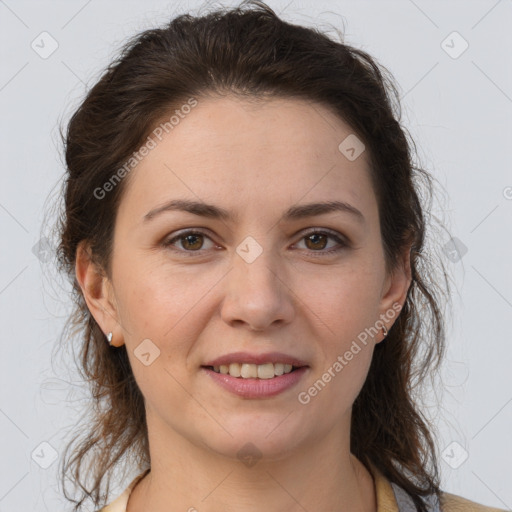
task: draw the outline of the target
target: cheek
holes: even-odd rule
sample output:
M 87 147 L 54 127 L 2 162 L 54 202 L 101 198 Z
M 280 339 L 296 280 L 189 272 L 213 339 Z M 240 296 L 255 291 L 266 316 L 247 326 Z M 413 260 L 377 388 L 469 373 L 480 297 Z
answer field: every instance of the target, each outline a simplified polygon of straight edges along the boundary
M 333 271 L 329 279 L 324 280 L 323 285 L 310 295 L 310 307 L 321 318 L 325 335 L 320 336 L 322 359 L 311 380 L 310 387 L 306 391 L 312 402 L 316 401 L 318 407 L 323 410 L 331 410 L 333 414 L 342 414 L 350 407 L 362 388 L 368 372 L 372 357 L 374 344 L 372 338 L 376 331 L 372 328 L 379 317 L 378 312 L 380 285 L 380 275 L 374 269 L 380 268 L 370 263 L 352 266 L 338 272 Z
M 333 345 L 339 348 L 342 340 L 347 340 L 347 336 L 356 336 L 362 330 L 373 325 L 378 318 L 378 310 L 380 299 L 380 275 L 374 269 L 378 267 L 368 263 L 367 265 L 347 266 L 329 269 L 328 272 L 309 277 L 305 272 L 297 283 L 297 294 L 308 310 L 318 317 L 325 330 L 333 340 Z
M 200 298 L 202 286 L 198 279 L 188 275 L 177 267 L 172 268 L 161 264 L 150 264 L 150 258 L 142 258 L 138 259 L 126 259 L 118 265 L 116 288 L 119 309 L 126 323 L 127 329 L 138 333 L 151 332 L 160 337 L 182 319 Z
M 338 422 L 349 411 L 360 392 L 367 376 L 373 351 L 371 346 L 359 343 L 358 348 L 349 343 L 343 349 L 335 350 L 327 357 L 325 362 L 314 373 L 309 380 L 298 392 L 298 400 L 309 412 L 309 418 L 323 418 L 323 421 Z
M 218 303 L 213 299 L 215 289 L 225 272 L 215 271 L 199 272 L 197 267 L 184 269 L 165 267 L 152 268 L 134 267 L 140 269 L 131 273 L 118 287 L 120 299 L 119 308 L 127 346 L 133 352 L 143 340 L 149 339 L 160 349 L 159 364 L 179 372 L 190 370 L 188 356 L 194 344 L 200 337 L 215 313 Z

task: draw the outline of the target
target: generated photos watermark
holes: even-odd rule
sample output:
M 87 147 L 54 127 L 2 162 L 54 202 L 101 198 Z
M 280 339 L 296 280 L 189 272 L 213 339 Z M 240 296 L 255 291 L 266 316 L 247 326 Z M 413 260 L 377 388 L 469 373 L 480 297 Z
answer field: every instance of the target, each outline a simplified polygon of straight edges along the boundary
M 391 309 L 380 315 L 380 319 L 376 321 L 374 325 L 368 328 L 358 334 L 357 339 L 352 342 L 350 349 L 346 351 L 343 355 L 339 355 L 337 358 L 314 384 L 305 391 L 298 392 L 298 402 L 304 405 L 308 404 L 319 392 L 323 390 L 328 383 L 340 373 L 343 369 L 362 349 L 358 341 L 366 347 L 370 335 L 372 337 L 378 333 L 386 323 L 392 321 L 399 313 L 402 306 L 398 303 L 394 303 Z
M 170 116 L 169 120 L 159 124 L 151 133 L 147 138 L 145 143 L 136 151 L 135 151 L 122 167 L 121 167 L 100 187 L 95 188 L 93 194 L 96 199 L 101 200 L 110 192 L 114 189 L 117 185 L 136 165 L 142 161 L 144 157 L 148 155 L 150 151 L 156 148 L 158 144 L 162 139 L 164 134 L 170 133 L 191 111 L 198 103 L 194 97 L 188 99 L 186 103 L 181 106 L 180 109 L 175 109 L 175 115 Z

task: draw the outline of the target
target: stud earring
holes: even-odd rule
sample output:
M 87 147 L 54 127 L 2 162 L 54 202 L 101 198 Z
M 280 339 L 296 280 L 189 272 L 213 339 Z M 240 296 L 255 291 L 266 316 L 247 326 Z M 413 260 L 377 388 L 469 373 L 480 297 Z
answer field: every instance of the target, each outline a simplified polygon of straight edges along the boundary
M 383 326 L 382 329 L 384 337 L 385 338 L 387 336 L 388 332 L 387 328 L 385 327 L 387 326 Z
M 106 335 L 107 341 L 111 347 L 113 334 L 114 333 L 110 332 Z

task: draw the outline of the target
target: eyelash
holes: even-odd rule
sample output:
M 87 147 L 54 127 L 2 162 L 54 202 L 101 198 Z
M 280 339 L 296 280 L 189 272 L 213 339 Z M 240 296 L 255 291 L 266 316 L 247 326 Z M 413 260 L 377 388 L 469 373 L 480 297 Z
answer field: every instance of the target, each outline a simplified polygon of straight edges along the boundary
M 336 241 L 341 247 L 328 250 L 317 250 L 319 251 L 309 250 L 315 256 L 328 256 L 340 252 L 349 246 L 349 244 L 334 232 L 324 229 L 312 228 L 311 230 L 303 234 L 300 241 L 311 235 L 316 234 L 326 235 Z M 169 239 L 165 240 L 162 244 L 164 247 L 175 251 L 183 253 L 191 257 L 198 255 L 200 255 L 203 249 L 193 251 L 182 249 L 178 249 L 171 247 L 174 243 L 190 235 L 203 235 L 211 240 L 207 233 L 199 229 L 190 229 L 181 232 Z

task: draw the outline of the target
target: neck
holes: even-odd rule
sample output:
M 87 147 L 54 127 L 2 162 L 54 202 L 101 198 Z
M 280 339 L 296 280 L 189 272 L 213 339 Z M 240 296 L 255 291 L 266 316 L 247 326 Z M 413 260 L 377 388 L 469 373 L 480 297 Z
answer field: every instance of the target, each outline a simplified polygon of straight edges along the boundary
M 374 482 L 366 467 L 349 452 L 349 436 L 342 437 L 333 432 L 308 446 L 295 449 L 278 458 L 268 459 L 264 457 L 245 463 L 236 457 L 227 457 L 191 443 L 174 431 L 167 429 L 165 435 L 150 435 L 151 470 L 133 489 L 128 502 L 127 512 L 141 512 L 149 510 L 153 512 L 188 511 L 214 512 L 220 510 L 227 512 L 258 512 L 263 509 L 269 512 L 316 510 L 329 510 L 339 512 L 373 512 L 377 510 Z

